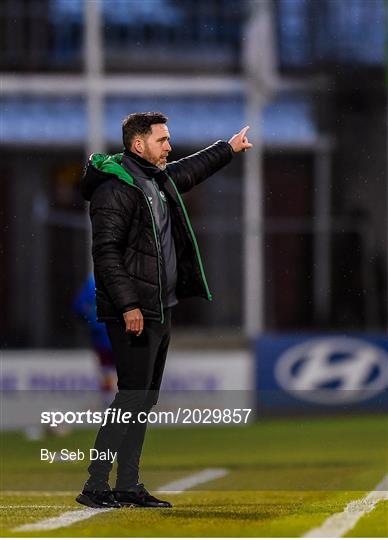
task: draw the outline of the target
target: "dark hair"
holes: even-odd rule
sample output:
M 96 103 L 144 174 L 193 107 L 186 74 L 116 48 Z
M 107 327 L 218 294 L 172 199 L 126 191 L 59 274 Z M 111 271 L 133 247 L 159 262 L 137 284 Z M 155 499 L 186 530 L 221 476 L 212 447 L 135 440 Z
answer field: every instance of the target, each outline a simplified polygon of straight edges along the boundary
M 159 112 L 144 112 L 142 113 L 133 113 L 124 118 L 122 125 L 122 129 L 123 143 L 126 149 L 130 150 L 131 145 L 133 138 L 137 135 L 146 135 L 151 133 L 151 126 L 154 124 L 165 124 L 168 120 L 167 116 Z

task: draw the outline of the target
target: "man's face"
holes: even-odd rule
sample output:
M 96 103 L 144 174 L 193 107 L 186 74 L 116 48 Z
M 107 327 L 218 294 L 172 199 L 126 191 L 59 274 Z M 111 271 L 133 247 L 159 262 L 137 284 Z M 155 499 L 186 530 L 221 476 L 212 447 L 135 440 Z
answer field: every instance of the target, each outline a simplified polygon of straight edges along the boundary
M 169 131 L 166 124 L 153 124 L 151 127 L 152 133 L 143 138 L 144 148 L 141 156 L 148 161 L 163 170 L 166 168 L 168 155 L 171 151 L 171 147 L 169 142 L 170 138 Z

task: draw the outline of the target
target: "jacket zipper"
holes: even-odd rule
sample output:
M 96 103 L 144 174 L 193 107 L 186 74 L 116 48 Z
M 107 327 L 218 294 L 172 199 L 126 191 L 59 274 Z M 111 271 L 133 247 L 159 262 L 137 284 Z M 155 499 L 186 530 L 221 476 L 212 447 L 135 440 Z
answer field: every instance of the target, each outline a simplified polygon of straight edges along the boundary
M 161 324 L 165 323 L 164 322 L 164 315 L 162 297 L 161 273 L 160 268 L 160 261 L 161 251 L 158 239 L 155 222 L 151 206 L 149 201 L 146 195 L 141 188 L 134 185 L 131 186 L 140 191 L 143 195 L 146 201 L 151 217 L 153 230 L 158 256 L 158 270 L 159 292 L 159 299 L 161 311 Z
M 174 182 L 171 177 L 167 175 L 169 180 L 171 183 L 176 193 L 181 207 L 183 211 L 186 222 L 192 239 L 197 259 L 200 269 L 202 281 L 205 288 L 208 299 L 210 302 L 212 299 L 212 295 L 209 289 L 205 274 L 203 265 L 199 250 L 198 244 L 186 209 L 182 198 Z

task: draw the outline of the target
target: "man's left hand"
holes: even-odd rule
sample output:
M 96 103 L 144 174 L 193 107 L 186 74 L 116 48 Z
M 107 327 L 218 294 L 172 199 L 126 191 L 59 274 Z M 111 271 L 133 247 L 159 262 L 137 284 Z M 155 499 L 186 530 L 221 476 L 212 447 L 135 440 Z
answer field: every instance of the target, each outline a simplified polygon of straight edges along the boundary
M 248 149 L 252 148 L 253 144 L 249 143 L 246 133 L 249 128 L 249 126 L 245 126 L 240 132 L 236 134 L 228 141 L 232 148 L 235 153 L 242 151 L 246 151 Z

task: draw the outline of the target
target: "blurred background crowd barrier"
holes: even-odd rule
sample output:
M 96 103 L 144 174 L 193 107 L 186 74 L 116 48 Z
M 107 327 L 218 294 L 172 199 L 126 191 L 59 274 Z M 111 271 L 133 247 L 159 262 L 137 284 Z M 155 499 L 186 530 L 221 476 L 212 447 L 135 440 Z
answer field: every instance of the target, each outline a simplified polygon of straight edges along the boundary
M 174 347 L 178 350 L 248 350 L 254 371 L 266 369 L 261 378 L 266 389 L 281 389 L 285 375 L 276 378 L 276 363 L 288 347 L 298 347 L 286 370 L 292 385 L 299 374 L 308 391 L 324 387 L 344 389 L 375 388 L 374 395 L 383 392 L 387 384 L 388 271 L 387 106 L 387 2 L 381 0 L 260 0 L 238 2 L 229 0 L 3 0 L 0 13 L 1 127 L 1 244 L 0 331 L 7 365 L 11 349 L 18 349 L 22 364 L 29 357 L 20 350 L 35 349 L 43 359 L 49 349 L 79 350 L 81 360 L 90 338 L 84 323 L 73 312 L 73 299 L 90 271 L 89 219 L 79 192 L 79 178 L 89 153 L 121 151 L 121 119 L 133 111 L 160 110 L 168 115 L 175 160 L 220 139 L 227 139 L 247 123 L 255 147 L 188 195 L 187 202 L 203 254 L 214 302 L 195 300 L 182 302 L 174 312 Z M 309 379 L 304 368 L 311 360 L 323 370 L 320 377 Z M 313 337 L 324 340 L 328 347 L 308 346 Z M 3 384 L 10 385 L 11 373 L 3 372 Z M 359 376 L 348 381 L 348 373 L 358 369 Z M 330 340 L 332 335 L 343 336 L 343 341 Z M 253 376 L 249 387 L 257 387 Z

